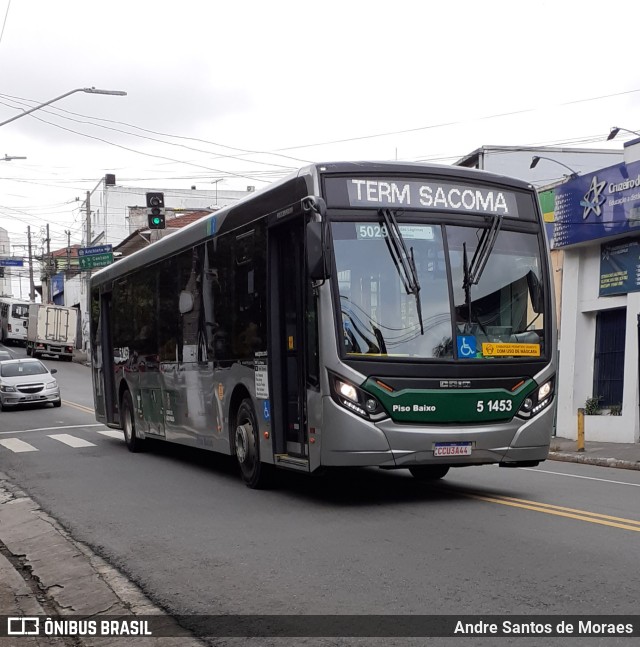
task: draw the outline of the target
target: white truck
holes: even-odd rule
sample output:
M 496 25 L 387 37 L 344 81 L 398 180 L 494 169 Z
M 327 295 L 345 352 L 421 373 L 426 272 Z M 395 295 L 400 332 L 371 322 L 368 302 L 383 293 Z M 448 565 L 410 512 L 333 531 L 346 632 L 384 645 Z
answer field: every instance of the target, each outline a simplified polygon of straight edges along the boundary
M 72 361 L 73 351 L 76 345 L 77 332 L 78 312 L 75 308 L 61 306 L 40 304 L 31 304 L 29 308 L 29 316 L 26 345 L 27 355 L 38 357 L 44 354 L 53 354 L 68 361 Z

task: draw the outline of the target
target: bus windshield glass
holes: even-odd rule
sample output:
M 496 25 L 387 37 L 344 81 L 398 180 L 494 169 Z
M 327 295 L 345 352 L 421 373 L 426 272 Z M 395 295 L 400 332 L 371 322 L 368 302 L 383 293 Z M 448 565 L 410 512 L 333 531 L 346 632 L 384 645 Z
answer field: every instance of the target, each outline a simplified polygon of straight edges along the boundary
M 404 219 L 398 223 L 398 229 L 415 270 L 420 299 L 408 288 L 405 273 L 394 258 L 383 221 L 332 223 L 340 307 L 340 323 L 343 348 L 347 357 L 497 360 L 504 358 L 538 358 L 545 354 L 544 341 L 545 303 L 538 235 L 499 229 L 485 255 L 480 272 L 472 272 L 475 253 L 485 240 L 490 223 L 483 219 L 480 227 L 411 223 Z
M 26 319 L 29 314 L 29 306 L 22 304 L 14 304 L 12 307 L 12 316 L 16 318 L 22 318 Z

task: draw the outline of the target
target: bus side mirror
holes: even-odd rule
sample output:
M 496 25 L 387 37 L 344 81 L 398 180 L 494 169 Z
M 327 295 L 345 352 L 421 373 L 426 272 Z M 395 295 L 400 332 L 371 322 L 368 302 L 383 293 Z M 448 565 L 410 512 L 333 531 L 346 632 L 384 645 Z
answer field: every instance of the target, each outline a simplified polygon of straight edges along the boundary
M 309 278 L 314 281 L 324 280 L 329 278 L 328 264 L 323 244 L 323 229 L 326 225 L 322 222 L 312 222 L 307 222 L 306 229 L 306 261 Z
M 526 276 L 530 296 L 532 304 L 532 308 L 535 313 L 540 313 L 544 311 L 544 296 L 542 284 L 533 270 L 530 270 Z

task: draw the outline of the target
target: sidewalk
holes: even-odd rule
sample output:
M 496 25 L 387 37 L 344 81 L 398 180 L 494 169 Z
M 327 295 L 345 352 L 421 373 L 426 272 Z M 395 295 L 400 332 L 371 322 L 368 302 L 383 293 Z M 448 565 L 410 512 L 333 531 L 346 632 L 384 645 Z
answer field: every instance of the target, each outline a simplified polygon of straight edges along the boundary
M 115 636 L 105 637 L 86 635 L 70 638 L 47 636 L 43 626 L 44 617 L 76 619 L 141 621 L 152 618 L 161 635 L 157 637 L 135 637 L 134 644 L 138 647 L 202 647 L 204 643 L 176 624 L 173 618 L 146 598 L 139 588 L 85 546 L 73 540 L 60 524 L 40 508 L 36 502 L 12 484 L 4 474 L 0 473 L 0 621 L 0 647 L 131 647 L 132 636 Z M 39 627 L 40 635 L 20 636 L 7 636 L 10 620 L 6 617 L 42 616 Z
M 636 470 L 640 470 L 640 443 L 618 443 L 584 442 L 584 452 L 577 452 L 577 441 L 557 436 L 551 438 L 551 446 L 549 456 L 549 460 L 576 462 L 607 467 Z

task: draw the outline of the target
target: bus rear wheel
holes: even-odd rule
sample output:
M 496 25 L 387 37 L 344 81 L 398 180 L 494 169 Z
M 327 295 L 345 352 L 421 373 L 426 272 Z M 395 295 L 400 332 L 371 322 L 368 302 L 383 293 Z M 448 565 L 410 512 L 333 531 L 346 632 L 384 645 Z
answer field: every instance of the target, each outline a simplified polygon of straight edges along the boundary
M 129 451 L 136 453 L 144 450 L 145 441 L 136 436 L 135 421 L 135 414 L 131 395 L 128 389 L 123 395 L 121 407 L 122 425 L 126 444 Z
M 260 461 L 258 426 L 251 400 L 245 398 L 238 408 L 234 433 L 234 447 L 242 479 L 247 486 L 253 489 L 261 489 L 269 486 L 271 482 L 272 470 L 271 465 L 266 465 Z
M 448 472 L 450 468 L 446 465 L 424 465 L 420 466 L 416 466 L 409 468 L 409 470 L 413 477 L 422 482 L 427 482 L 437 480 L 443 478 Z

